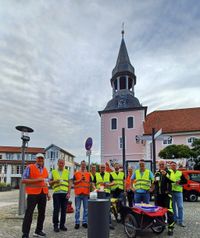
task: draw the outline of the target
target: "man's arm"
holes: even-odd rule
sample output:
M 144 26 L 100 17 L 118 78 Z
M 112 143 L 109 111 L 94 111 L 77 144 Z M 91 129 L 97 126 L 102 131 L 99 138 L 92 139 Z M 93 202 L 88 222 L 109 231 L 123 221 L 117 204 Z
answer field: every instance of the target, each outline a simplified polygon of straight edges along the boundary
M 136 176 L 134 172 L 133 175 L 131 177 L 131 189 L 134 193 L 135 189 L 134 182 L 136 178 Z
M 180 181 L 180 183 L 178 184 L 182 185 L 187 184 L 187 180 L 183 174 L 182 175 Z
M 23 184 L 34 184 L 35 183 L 44 181 L 44 179 L 43 178 L 31 179 L 30 178 L 30 168 L 31 167 L 27 166 L 24 171 L 22 181 Z
M 155 188 L 154 183 L 154 176 L 152 172 L 150 170 L 150 176 L 151 186 L 149 191 L 152 192 L 153 192 L 154 188 Z
M 54 186 L 52 185 L 60 183 L 60 180 L 59 179 L 55 180 L 54 180 L 52 172 L 51 171 L 49 178 L 49 182 L 50 186 Z
M 161 173 L 164 177 L 165 176 L 170 183 L 175 183 L 176 182 L 176 178 L 174 174 L 175 173 L 173 173 L 169 170 L 162 170 Z

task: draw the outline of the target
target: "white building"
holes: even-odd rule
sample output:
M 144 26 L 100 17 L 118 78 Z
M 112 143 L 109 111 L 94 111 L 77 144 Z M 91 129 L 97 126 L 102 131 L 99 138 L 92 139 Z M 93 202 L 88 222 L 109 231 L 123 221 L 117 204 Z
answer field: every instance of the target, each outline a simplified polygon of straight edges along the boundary
M 21 177 L 22 168 L 21 163 L 22 163 L 21 156 L 21 147 L 7 146 L 0 146 L 0 182 L 4 182 L 11 185 L 13 188 L 17 188 L 19 186 L 19 182 Z M 45 155 L 45 165 L 49 172 L 57 166 L 58 159 L 64 159 L 65 161 L 66 169 L 67 167 L 70 171 L 71 176 L 72 175 L 74 171 L 74 160 L 75 156 L 68 152 L 57 146 L 52 144 L 46 148 L 47 149 L 43 148 L 31 147 L 27 148 L 25 158 L 25 167 L 26 165 L 35 163 L 35 156 L 37 153 L 41 153 Z
M 75 156 L 74 155 L 59 147 L 53 144 L 52 144 L 46 148 L 45 151 L 45 165 L 49 172 L 50 171 L 58 166 L 57 165 L 58 159 L 64 159 L 65 161 L 65 167 L 69 169 L 71 177 L 73 175 L 74 171 L 74 160 Z

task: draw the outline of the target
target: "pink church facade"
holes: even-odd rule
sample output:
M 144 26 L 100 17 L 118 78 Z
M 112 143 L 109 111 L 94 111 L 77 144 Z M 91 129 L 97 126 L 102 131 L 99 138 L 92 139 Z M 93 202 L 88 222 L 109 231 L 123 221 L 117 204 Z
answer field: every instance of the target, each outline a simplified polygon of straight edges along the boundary
M 126 159 L 129 160 L 138 160 L 144 158 L 145 154 L 145 148 L 143 144 L 137 144 L 135 140 L 136 135 L 139 135 L 144 133 L 143 129 L 143 125 L 145 117 L 145 110 L 133 110 L 131 111 L 118 112 L 110 113 L 106 113 L 102 115 L 101 120 L 101 148 L 102 162 L 106 162 L 111 160 L 114 161 L 122 162 L 122 128 L 125 128 L 125 137 Z M 128 128 L 128 118 L 133 118 L 133 128 Z M 117 123 L 116 129 L 112 129 L 112 119 L 116 119 Z

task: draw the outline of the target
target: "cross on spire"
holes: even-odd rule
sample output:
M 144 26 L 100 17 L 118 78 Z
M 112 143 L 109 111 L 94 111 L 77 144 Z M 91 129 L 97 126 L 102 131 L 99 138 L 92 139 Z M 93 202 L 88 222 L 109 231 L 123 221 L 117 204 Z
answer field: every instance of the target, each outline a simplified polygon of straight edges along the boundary
M 122 31 L 121 32 L 122 36 L 122 40 L 124 37 L 124 32 L 125 34 L 124 29 L 124 22 L 122 22 Z

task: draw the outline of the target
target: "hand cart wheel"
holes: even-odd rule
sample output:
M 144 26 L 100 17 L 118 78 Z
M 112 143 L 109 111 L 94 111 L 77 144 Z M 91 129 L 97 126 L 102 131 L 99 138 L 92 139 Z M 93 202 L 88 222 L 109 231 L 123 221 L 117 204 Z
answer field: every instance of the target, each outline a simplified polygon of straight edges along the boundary
M 128 238 L 135 238 L 137 234 L 135 233 L 137 233 L 137 229 L 138 227 L 137 222 L 134 216 L 135 215 L 133 215 L 129 213 L 130 214 L 127 214 L 125 218 L 124 225 L 125 233 L 126 233 Z

